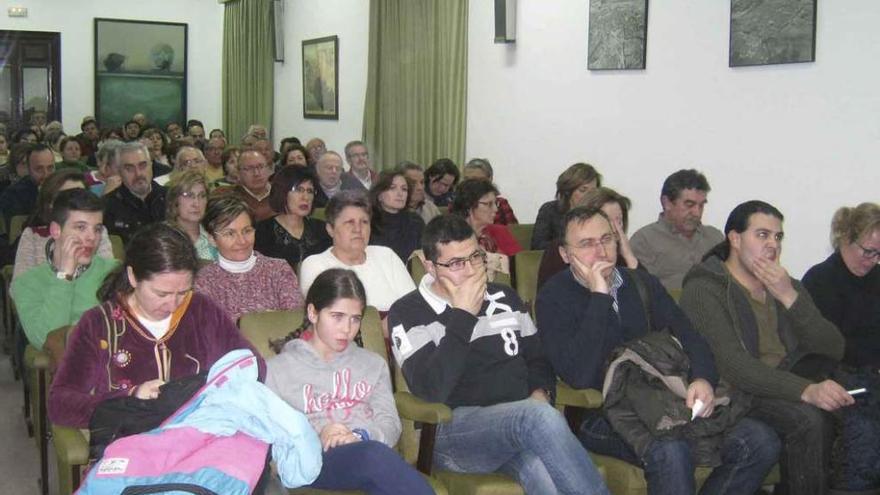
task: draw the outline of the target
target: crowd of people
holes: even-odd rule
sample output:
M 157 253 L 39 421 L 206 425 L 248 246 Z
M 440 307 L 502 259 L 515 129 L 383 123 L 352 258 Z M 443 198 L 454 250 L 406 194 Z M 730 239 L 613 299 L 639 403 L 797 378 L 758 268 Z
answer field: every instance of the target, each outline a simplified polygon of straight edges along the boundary
M 713 467 L 700 494 L 754 494 L 775 464 L 780 465 L 785 494 L 826 494 L 830 488 L 863 489 L 880 487 L 879 469 L 847 474 L 848 452 L 874 437 L 848 435 L 845 419 L 877 406 L 850 393 L 858 384 L 870 388 L 880 362 L 880 205 L 868 202 L 838 209 L 831 225 L 832 254 L 796 281 L 783 266 L 784 214 L 767 201 L 746 200 L 731 211 L 722 231 L 701 221 L 711 186 L 699 170 L 675 170 L 661 185 L 659 218 L 629 235 L 631 199 L 608 187 L 596 166 L 576 162 L 558 175 L 555 198 L 540 206 L 528 246 L 521 245 L 508 227 L 521 221 L 494 182 L 495 171 L 487 158 L 474 158 L 462 166 L 442 157 L 426 168 L 409 161 L 377 170 L 366 143 L 355 140 L 336 153 L 319 138 L 285 137 L 275 152 L 267 127 L 254 124 L 238 142 L 196 120 L 157 126 L 139 113 L 121 127 L 102 129 L 93 117 L 83 118 L 80 133 L 67 137 L 60 122 L 39 124 L 0 138 L 0 211 L 8 233 L 12 217 L 29 216 L 19 237 L 5 239 L 4 262 L 14 266 L 11 294 L 26 341 L 41 349 L 54 329 L 74 324 L 47 399 L 51 422 L 84 429 L 101 402 L 125 396 L 154 401 L 169 382 L 204 372 L 231 350 L 251 347 L 235 326 L 244 314 L 302 308 L 307 318 L 273 359 L 260 363 L 260 376 L 274 393 L 307 418 L 323 446 L 322 469 L 310 486 L 326 489 L 358 489 L 373 493 L 433 493 L 427 482 L 393 450 L 401 432 L 388 365 L 378 356 L 355 345 L 366 305 L 378 309 L 387 346 L 414 396 L 451 407 L 453 420 L 438 427 L 433 449 L 435 468 L 466 473 L 506 473 L 529 494 L 610 494 L 589 453 L 614 457 L 643 468 L 649 494 L 696 494 L 695 467 Z M 489 281 L 494 259 L 512 260 L 525 248 L 542 251 L 533 309 L 513 288 Z M 603 390 L 604 409 L 588 411 L 573 430 L 553 404 L 559 379 L 573 387 Z M 110 236 L 118 236 L 126 248 L 123 261 L 113 258 Z M 420 262 L 426 274 L 414 282 L 406 265 Z

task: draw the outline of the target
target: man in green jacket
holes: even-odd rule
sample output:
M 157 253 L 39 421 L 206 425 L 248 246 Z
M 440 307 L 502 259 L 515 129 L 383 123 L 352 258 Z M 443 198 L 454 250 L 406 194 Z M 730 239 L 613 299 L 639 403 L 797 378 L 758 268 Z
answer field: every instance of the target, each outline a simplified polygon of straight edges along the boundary
M 117 266 L 116 260 L 94 257 L 103 231 L 103 206 L 99 198 L 84 189 L 72 189 L 59 193 L 54 202 L 49 229 L 50 237 L 46 247 L 46 262 L 28 270 L 12 283 L 12 294 L 22 327 L 31 345 L 41 349 L 49 332 L 62 326 L 76 324 L 84 311 L 98 304 L 97 291 L 107 274 Z
M 844 339 L 834 325 L 824 319 L 801 284 L 790 277 L 780 263 L 783 235 L 783 214 L 773 206 L 761 201 L 750 201 L 739 205 L 732 211 L 725 226 L 726 239 L 712 250 L 685 277 L 680 305 L 711 346 L 723 381 L 750 395 L 752 400 L 751 415 L 773 427 L 783 441 L 783 452 L 780 461 L 788 493 L 802 495 L 827 493 L 833 431 L 827 412 L 853 404 L 853 398 L 837 382 L 790 371 L 796 366 L 809 362 L 822 362 L 832 365 L 843 357 Z

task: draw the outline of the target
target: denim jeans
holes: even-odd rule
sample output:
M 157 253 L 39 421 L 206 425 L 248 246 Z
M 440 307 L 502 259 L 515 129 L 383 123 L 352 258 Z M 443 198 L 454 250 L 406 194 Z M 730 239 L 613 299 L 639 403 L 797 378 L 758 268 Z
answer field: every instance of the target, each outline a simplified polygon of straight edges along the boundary
M 579 439 L 589 451 L 618 458 L 643 468 L 649 495 L 684 495 L 697 493 L 694 475 L 695 464 L 691 454 L 691 449 L 686 440 L 673 438 L 657 438 L 650 444 L 643 458 L 639 459 L 623 438 L 616 433 L 604 416 L 595 413 L 582 423 L 579 433 Z M 699 492 L 707 495 L 734 494 L 750 495 L 758 490 L 769 471 L 778 459 L 781 444 L 778 437 L 770 427 L 756 419 L 743 418 L 725 436 L 721 446 L 721 465 L 715 468 Z
M 548 403 L 532 399 L 481 407 L 459 407 L 454 409 L 452 422 L 439 426 L 436 437 L 434 460 L 436 468 L 465 473 L 489 473 L 499 471 L 515 477 L 528 495 L 560 494 L 585 495 L 610 495 L 601 477 L 584 449 L 570 430 L 563 416 Z
M 403 460 L 397 452 L 378 441 L 363 441 L 337 446 L 324 452 L 322 469 L 317 479 L 309 487 L 330 490 L 361 490 L 371 495 L 427 495 L 435 493 L 423 476 Z

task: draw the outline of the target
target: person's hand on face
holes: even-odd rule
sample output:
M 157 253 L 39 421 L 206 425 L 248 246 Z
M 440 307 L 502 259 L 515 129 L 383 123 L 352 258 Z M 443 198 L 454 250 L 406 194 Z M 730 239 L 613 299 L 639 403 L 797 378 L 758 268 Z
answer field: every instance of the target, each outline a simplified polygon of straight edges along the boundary
M 472 273 L 458 285 L 448 278 L 440 274 L 438 278 L 438 281 L 450 296 L 451 305 L 455 308 L 464 310 L 476 316 L 481 309 L 486 291 L 487 280 L 487 276 L 485 264 L 472 268 Z
M 56 247 L 56 249 L 60 249 L 60 259 L 58 268 L 59 272 L 69 275 L 72 275 L 76 271 L 78 252 L 83 245 L 81 240 L 74 236 L 68 236 L 63 240 L 61 245 Z
M 607 270 L 613 267 L 615 264 L 609 261 L 599 260 L 594 262 L 592 266 L 588 266 L 575 256 L 570 256 L 571 268 L 580 283 L 593 292 L 608 294 L 610 290 L 608 282 L 604 274 Z
M 755 276 L 772 296 L 783 304 L 786 308 L 790 308 L 799 295 L 793 287 L 789 276 L 786 270 L 779 264 L 778 259 L 772 260 L 762 257 L 753 258 L 751 268 L 752 272 Z

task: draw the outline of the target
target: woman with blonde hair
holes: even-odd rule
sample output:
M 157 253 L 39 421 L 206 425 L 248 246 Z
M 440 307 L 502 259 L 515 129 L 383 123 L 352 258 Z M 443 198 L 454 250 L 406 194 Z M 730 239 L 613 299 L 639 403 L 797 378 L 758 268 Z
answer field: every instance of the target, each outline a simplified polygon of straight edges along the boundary
M 202 171 L 188 170 L 171 175 L 166 196 L 166 221 L 182 230 L 190 237 L 197 252 L 199 259 L 213 261 L 217 260 L 217 250 L 212 244 L 207 231 L 201 225 L 201 221 L 205 214 L 208 196 L 206 179 Z
M 810 268 L 803 277 L 803 282 L 823 316 L 836 325 L 847 341 L 843 362 L 853 366 L 870 366 L 876 369 L 880 363 L 880 269 L 876 268 L 880 260 L 880 204 L 867 202 L 854 207 L 843 207 L 837 210 L 832 220 L 831 231 L 831 241 L 834 252 L 824 261 Z

